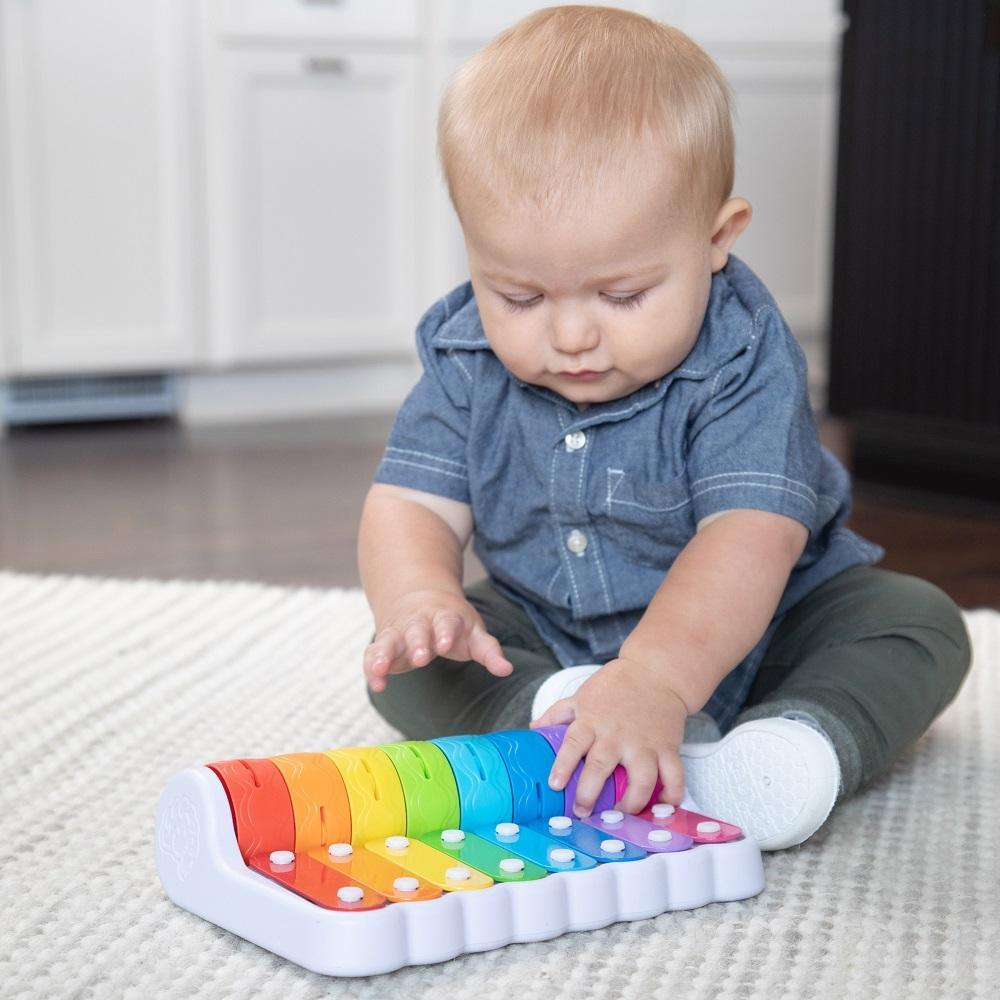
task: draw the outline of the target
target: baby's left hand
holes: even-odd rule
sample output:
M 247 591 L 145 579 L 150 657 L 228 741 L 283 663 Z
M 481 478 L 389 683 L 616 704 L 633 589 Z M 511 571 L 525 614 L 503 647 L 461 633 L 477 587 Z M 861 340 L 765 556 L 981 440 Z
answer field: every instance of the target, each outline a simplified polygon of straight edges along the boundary
M 530 724 L 532 728 L 570 723 L 550 774 L 550 788 L 563 789 L 583 755 L 587 757 L 577 785 L 574 813 L 579 817 L 589 816 L 605 781 L 620 762 L 628 772 L 628 788 L 617 808 L 630 813 L 638 812 L 649 802 L 658 774 L 663 784 L 662 800 L 677 806 L 685 794 L 683 768 L 678 753 L 688 712 L 685 703 L 657 673 L 638 661 L 620 658 L 610 661 L 585 681 L 572 696 L 560 700 Z

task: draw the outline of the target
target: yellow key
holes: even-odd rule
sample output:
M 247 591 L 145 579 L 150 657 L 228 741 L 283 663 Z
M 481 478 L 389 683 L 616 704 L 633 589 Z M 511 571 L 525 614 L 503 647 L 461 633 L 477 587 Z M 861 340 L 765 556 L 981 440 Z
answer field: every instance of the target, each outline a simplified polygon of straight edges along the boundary
M 366 849 L 409 870 L 416 876 L 446 891 L 455 891 L 485 889 L 493 885 L 493 879 L 476 869 L 456 863 L 456 859 L 439 851 L 420 841 L 399 835 L 369 841 L 364 845 Z
M 406 808 L 401 784 L 396 770 L 388 756 L 378 748 L 355 747 L 325 751 L 326 755 L 333 761 L 343 778 L 352 816 L 351 843 L 358 846 L 375 837 L 386 837 L 396 830 L 406 829 Z

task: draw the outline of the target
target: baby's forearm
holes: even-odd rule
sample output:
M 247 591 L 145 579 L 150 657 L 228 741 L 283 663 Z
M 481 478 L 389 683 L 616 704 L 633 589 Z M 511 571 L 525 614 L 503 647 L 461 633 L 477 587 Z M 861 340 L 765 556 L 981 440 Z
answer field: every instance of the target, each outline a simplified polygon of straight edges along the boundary
M 771 620 L 793 568 L 803 549 L 808 535 L 804 526 L 792 519 L 759 511 L 737 510 L 715 520 L 698 532 L 678 555 L 639 623 L 619 650 L 619 658 L 638 661 L 650 667 L 682 698 L 691 714 L 703 707 L 721 681 L 758 642 Z
M 363 585 L 377 628 L 384 619 L 386 611 L 402 596 L 417 590 L 448 590 L 462 596 L 462 551 L 455 533 L 443 519 L 426 507 L 412 500 L 380 494 L 378 490 L 371 490 L 365 502 L 358 533 L 358 565 Z

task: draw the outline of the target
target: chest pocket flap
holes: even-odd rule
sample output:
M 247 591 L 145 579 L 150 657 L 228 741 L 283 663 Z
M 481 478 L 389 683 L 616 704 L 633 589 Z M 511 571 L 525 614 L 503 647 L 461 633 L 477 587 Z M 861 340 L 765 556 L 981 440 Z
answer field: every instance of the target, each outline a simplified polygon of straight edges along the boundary
M 607 470 L 605 511 L 608 533 L 629 560 L 644 565 L 666 569 L 696 530 L 687 475 L 682 474 L 664 482 L 651 482 L 610 466 Z

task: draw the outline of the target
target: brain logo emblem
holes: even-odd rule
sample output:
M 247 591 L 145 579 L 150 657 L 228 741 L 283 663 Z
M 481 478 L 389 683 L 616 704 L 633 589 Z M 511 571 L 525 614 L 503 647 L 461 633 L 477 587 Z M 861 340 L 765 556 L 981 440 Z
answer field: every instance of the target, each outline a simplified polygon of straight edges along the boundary
M 158 842 L 159 850 L 176 864 L 178 877 L 182 882 L 189 875 L 199 851 L 199 824 L 194 804 L 188 796 L 177 796 L 168 806 L 160 824 Z

